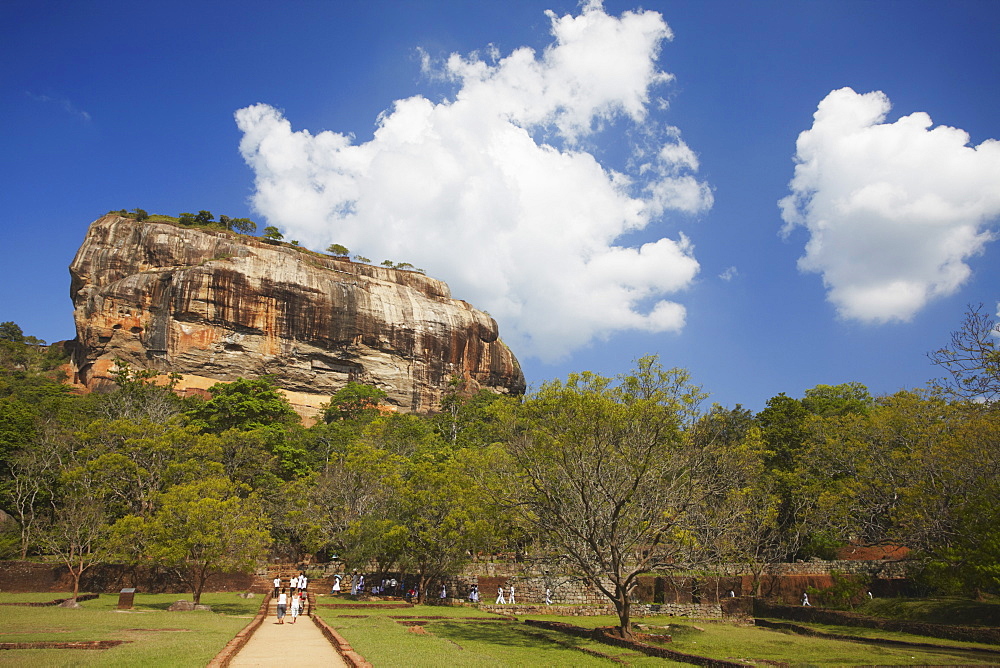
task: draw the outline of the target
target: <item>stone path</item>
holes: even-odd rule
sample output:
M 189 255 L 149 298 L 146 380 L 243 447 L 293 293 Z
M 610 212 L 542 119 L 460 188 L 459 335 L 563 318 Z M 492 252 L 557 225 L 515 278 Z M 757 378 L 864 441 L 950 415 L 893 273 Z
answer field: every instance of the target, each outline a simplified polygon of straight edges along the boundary
M 239 667 L 276 666 L 287 663 L 298 668 L 328 667 L 348 666 L 310 617 L 300 616 L 295 624 L 290 623 L 291 615 L 286 615 L 284 624 L 278 624 L 275 614 L 276 603 L 272 600 L 268 616 L 243 648 L 233 658 L 229 665 L 235 668 Z

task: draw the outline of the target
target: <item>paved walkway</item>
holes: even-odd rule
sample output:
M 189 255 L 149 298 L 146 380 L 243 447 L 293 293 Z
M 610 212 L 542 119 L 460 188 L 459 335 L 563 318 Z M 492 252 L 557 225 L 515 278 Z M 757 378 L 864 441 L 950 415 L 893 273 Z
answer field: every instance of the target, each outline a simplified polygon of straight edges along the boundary
M 277 666 L 287 663 L 298 668 L 328 667 L 348 666 L 310 618 L 305 616 L 300 616 L 295 624 L 290 623 L 291 615 L 286 615 L 284 624 L 278 624 L 275 615 L 276 603 L 272 600 L 268 616 L 247 643 L 231 661 L 229 665 L 235 667 Z

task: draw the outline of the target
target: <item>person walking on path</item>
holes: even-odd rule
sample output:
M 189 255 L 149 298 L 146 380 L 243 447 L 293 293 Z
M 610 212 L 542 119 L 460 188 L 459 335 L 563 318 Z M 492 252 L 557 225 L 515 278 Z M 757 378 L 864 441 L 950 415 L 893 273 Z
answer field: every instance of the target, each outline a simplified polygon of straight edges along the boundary
M 301 592 L 298 592 L 292 596 L 291 607 L 291 622 L 292 624 L 296 623 L 297 618 L 301 613 L 303 601 Z
M 335 645 L 323 635 L 319 627 L 307 619 L 301 624 L 286 624 L 280 628 L 278 624 L 270 623 L 260 625 L 251 635 L 248 641 L 236 654 L 229 663 L 230 668 L 260 668 L 264 667 L 315 668 L 346 668 L 348 665 L 338 653 Z M 180 659 L 172 662 L 179 663 Z
M 281 585 L 280 577 L 275 577 L 273 581 L 273 596 L 276 597 L 278 596 Z
M 498 587 L 498 595 L 495 604 L 506 604 L 504 593 L 504 589 L 502 585 Z
M 802 603 L 801 601 L 802 606 L 805 606 L 812 607 L 810 602 L 808 596 L 807 592 L 804 592 L 802 596 Z
M 299 591 L 306 594 L 308 582 L 308 578 L 303 571 L 299 576 Z
M 277 624 L 284 624 L 283 620 L 286 613 L 287 603 L 287 596 L 283 588 L 279 595 L 276 608 L 276 615 L 278 620 Z

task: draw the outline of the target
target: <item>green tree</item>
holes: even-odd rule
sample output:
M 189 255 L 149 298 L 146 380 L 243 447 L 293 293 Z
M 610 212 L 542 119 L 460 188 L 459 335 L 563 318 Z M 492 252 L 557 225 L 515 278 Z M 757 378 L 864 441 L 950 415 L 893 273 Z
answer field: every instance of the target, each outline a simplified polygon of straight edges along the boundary
M 281 394 L 268 377 L 254 379 L 241 378 L 229 383 L 218 383 L 208 389 L 212 399 L 186 413 L 190 420 L 206 432 L 219 433 L 231 429 L 247 430 L 274 425 L 290 425 L 298 422 L 299 418 L 285 397 Z
M 0 323 L 0 340 L 16 343 L 23 343 L 25 338 L 22 328 L 12 321 L 7 321 Z
M 873 407 L 874 401 L 865 385 L 855 382 L 851 382 L 833 386 L 821 384 L 805 391 L 805 395 L 801 402 L 804 408 L 814 415 L 829 417 L 854 413 L 865 413 Z
M 109 513 L 118 518 L 126 514 L 147 515 L 154 510 L 157 496 L 172 485 L 188 482 L 210 475 L 219 475 L 222 471 L 220 448 L 215 440 L 203 438 L 196 427 L 123 420 L 111 421 L 97 420 L 76 434 L 77 446 L 72 459 L 66 466 L 68 477 L 75 482 L 85 481 L 90 492 L 101 497 Z
M 264 240 L 268 241 L 277 242 L 281 241 L 284 237 L 276 227 L 272 226 L 266 226 L 263 231 L 263 236 Z
M 469 560 L 471 552 L 487 544 L 494 529 L 490 511 L 485 506 L 482 493 L 472 482 L 464 468 L 454 457 L 447 456 L 441 459 L 417 457 L 406 467 L 405 482 L 396 492 L 400 514 L 395 526 L 406 530 L 398 532 L 403 539 L 400 560 L 403 569 L 417 575 L 419 600 L 424 603 L 430 586 L 458 573 Z
M 476 385 L 455 377 L 450 380 L 448 388 L 444 393 L 441 400 L 441 412 L 432 418 L 437 429 L 443 438 L 458 447 L 476 447 L 481 448 L 500 440 L 500 429 L 494 413 L 490 407 L 494 402 L 506 400 L 503 396 L 489 390 L 481 389 L 475 392 Z
M 387 395 L 385 391 L 370 385 L 349 381 L 346 385 L 335 393 L 324 409 L 324 419 L 327 423 L 340 420 L 357 420 L 364 417 L 369 421 L 379 415 L 379 407 Z
M 640 573 L 661 569 L 680 568 L 696 559 L 696 518 L 691 515 L 699 496 L 700 453 L 688 446 L 683 430 L 695 417 L 703 395 L 683 369 L 664 370 L 656 357 L 643 357 L 631 374 L 619 376 L 616 381 L 587 372 L 545 384 L 513 411 L 512 404 L 497 404 L 507 410 L 505 448 L 489 471 L 498 497 L 523 510 L 523 516 L 565 561 L 614 604 L 619 618 L 619 633 L 630 637 L 631 595 Z
M 335 243 L 327 246 L 326 252 L 338 256 L 347 256 L 351 253 L 348 248 L 340 244 Z
M 129 213 L 130 216 L 137 221 L 141 222 L 147 220 L 149 216 L 148 212 L 140 208 L 133 208 Z
M 229 229 L 233 230 L 242 234 L 250 235 L 255 233 L 257 230 L 257 225 L 253 220 L 246 218 L 235 218 L 230 221 L 229 225 Z
M 72 598 L 74 602 L 78 596 L 81 577 L 90 567 L 105 560 L 107 556 L 105 538 L 109 530 L 102 505 L 85 488 L 78 485 L 71 485 L 62 491 L 57 510 L 40 535 L 42 547 L 51 555 L 56 556 L 69 572 L 72 582 Z
M 786 471 L 793 470 L 797 456 L 802 450 L 807 434 L 805 425 L 810 412 L 799 400 L 788 397 L 783 392 L 767 401 L 765 409 L 756 415 L 756 419 L 771 455 L 768 464 L 770 468 Z
M 200 225 L 208 225 L 214 221 L 214 216 L 210 211 L 200 210 L 194 217 L 195 222 Z
M 151 369 L 135 369 L 128 362 L 116 358 L 111 373 L 117 386 L 112 392 L 101 395 L 98 405 L 103 416 L 109 420 L 123 419 L 137 421 L 146 420 L 161 423 L 169 422 L 180 414 L 183 405 L 181 399 L 174 394 L 173 389 L 180 376 L 176 374 L 170 374 L 168 384 L 162 385 L 156 382 L 161 373 Z
M 198 223 L 196 214 L 188 212 L 184 212 L 179 214 L 178 219 L 178 223 L 181 225 L 190 226 L 197 225 Z
M 194 604 L 199 604 L 201 595 L 209 578 L 216 573 L 254 569 L 265 557 L 270 541 L 267 522 L 257 497 L 242 498 L 236 486 L 225 478 L 210 478 L 171 487 L 159 499 L 159 510 L 149 518 L 130 516 L 116 523 L 114 530 L 120 554 L 134 562 L 142 562 L 144 557 L 174 572 L 191 590 Z
M 16 520 L 19 528 L 19 553 L 22 560 L 26 558 L 29 550 L 36 542 L 47 517 L 51 516 L 55 500 L 59 492 L 60 481 L 69 453 L 65 435 L 54 422 L 47 422 L 38 432 L 31 444 L 17 451 L 8 461 L 8 473 L 0 483 L 5 509 L 9 510 Z

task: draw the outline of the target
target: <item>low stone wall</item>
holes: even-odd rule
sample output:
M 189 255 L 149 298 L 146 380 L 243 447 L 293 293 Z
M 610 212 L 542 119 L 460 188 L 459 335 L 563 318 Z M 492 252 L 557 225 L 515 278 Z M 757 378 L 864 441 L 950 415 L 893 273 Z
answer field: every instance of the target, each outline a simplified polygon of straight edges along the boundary
M 605 605 L 570 605 L 520 604 L 511 605 L 487 604 L 479 604 L 478 609 L 504 616 L 545 615 L 551 615 L 575 617 L 608 615 L 615 614 L 613 606 L 607 603 L 605 598 Z
M 109 564 L 97 564 L 85 571 L 80 581 L 80 591 L 103 593 L 116 593 L 125 587 L 135 587 L 139 593 L 186 593 L 190 590 L 172 574 L 160 569 Z M 67 568 L 60 565 L 21 561 L 0 561 L 0 592 L 65 592 L 72 590 L 72 579 Z M 236 573 L 222 573 L 210 577 L 207 586 L 207 591 L 231 591 L 235 592 L 252 591 L 263 593 L 271 590 L 256 574 Z
M 870 580 L 870 590 L 878 597 L 894 596 L 906 593 L 905 563 L 893 561 L 831 561 L 773 565 L 758 580 L 745 573 L 746 566 L 722 565 L 717 576 L 685 575 L 640 577 L 632 599 L 637 603 L 660 604 L 693 604 L 724 603 L 731 591 L 737 597 L 756 595 L 790 604 L 798 603 L 806 588 L 825 589 L 833 584 L 831 572 L 859 575 Z M 550 575 L 533 564 L 474 562 L 462 575 L 445 580 L 449 600 L 467 600 L 471 585 L 478 584 L 481 603 L 490 603 L 496 599 L 497 587 L 504 587 L 506 599 L 511 583 L 515 586 L 517 602 L 528 604 L 544 604 L 546 587 L 551 590 L 553 603 L 559 605 L 606 606 L 607 600 L 600 591 L 576 577 Z M 144 593 L 186 593 L 187 587 L 170 573 L 161 569 L 98 564 L 87 570 L 81 581 L 81 590 L 111 594 L 127 586 Z M 43 591 L 63 592 L 71 588 L 71 579 L 66 568 L 58 565 L 16 561 L 0 561 L 0 591 L 16 592 Z M 208 591 L 249 591 L 260 593 L 270 592 L 272 574 L 267 567 L 253 573 L 216 574 L 208 582 Z M 311 573 L 310 592 L 328 592 L 334 581 L 333 574 L 343 574 L 342 591 L 350 592 L 351 576 L 340 563 L 284 565 L 285 570 L 305 571 Z M 434 589 L 424 594 L 436 600 L 440 583 L 433 583 Z M 411 576 L 405 580 L 407 587 L 414 583 Z M 373 583 L 375 575 L 365 579 Z
M 133 642 L 128 640 L 101 640 L 99 641 L 45 641 L 23 642 L 4 642 L 0 643 L 0 650 L 45 649 L 70 649 L 103 650 L 112 648 L 122 644 Z
M 317 615 L 313 615 L 312 619 L 321 632 L 334 647 L 348 665 L 354 668 L 372 668 L 372 665 L 362 656 L 356 652 L 346 639 Z
M 38 607 L 52 607 L 59 606 L 68 601 L 74 600 L 71 598 L 61 598 L 46 602 L 6 602 L 0 603 L 0 605 L 7 606 Z M 81 594 L 77 596 L 76 601 L 80 602 L 92 600 L 99 598 L 99 594 Z
M 593 605 L 571 605 L 517 604 L 513 605 L 479 604 L 478 609 L 501 615 L 512 616 L 537 615 L 549 615 L 573 617 L 616 615 L 615 607 L 604 599 L 604 603 Z M 631 617 L 662 616 L 691 617 L 703 619 L 721 619 L 723 615 L 722 605 L 718 604 L 646 604 L 632 603 L 631 608 Z

